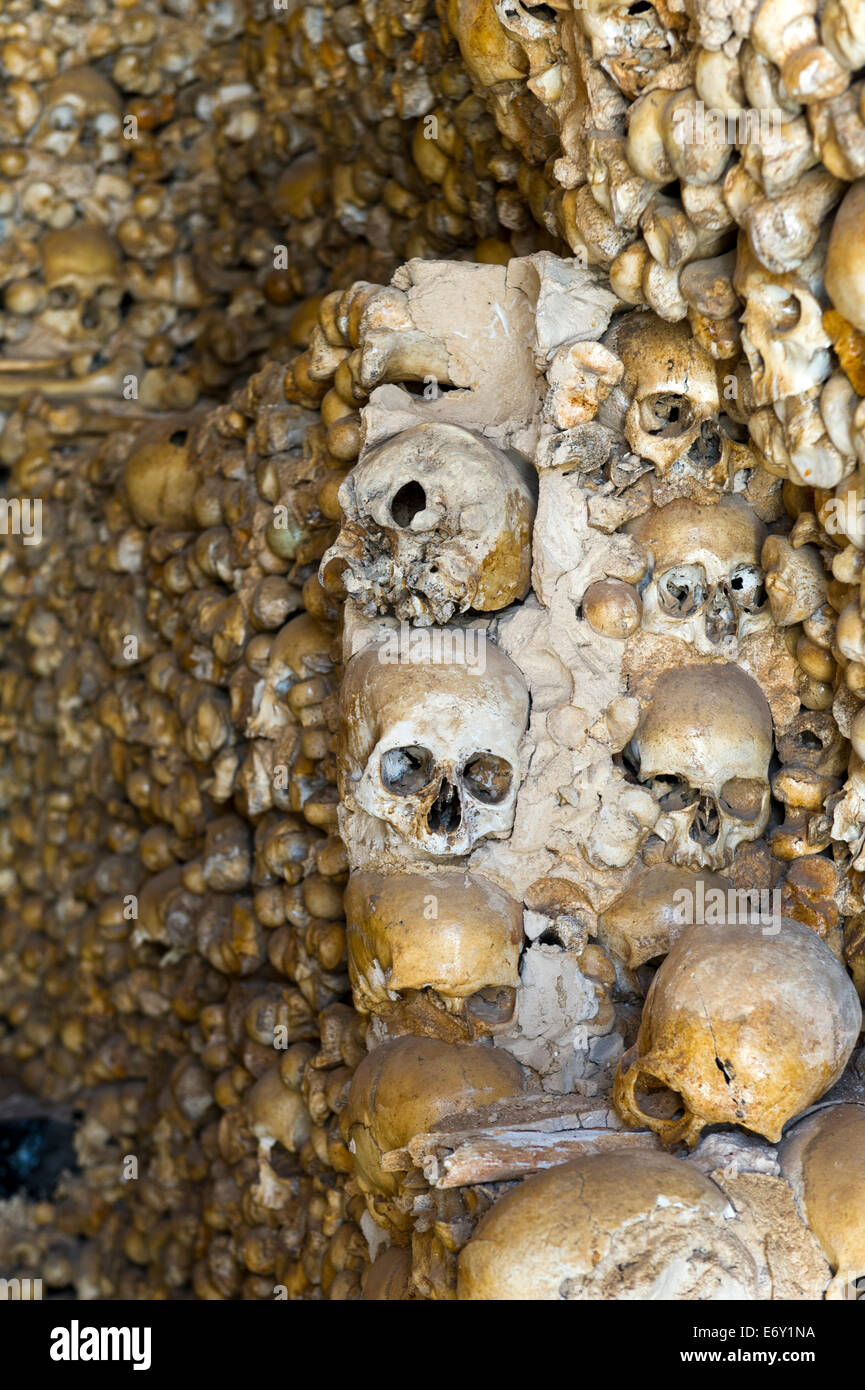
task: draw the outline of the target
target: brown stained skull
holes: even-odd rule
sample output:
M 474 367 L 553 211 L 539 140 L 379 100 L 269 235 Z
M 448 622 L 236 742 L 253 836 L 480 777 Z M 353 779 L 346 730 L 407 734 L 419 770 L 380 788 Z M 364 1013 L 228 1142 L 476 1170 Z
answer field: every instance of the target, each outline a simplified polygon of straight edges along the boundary
M 631 753 L 638 766 L 639 777 L 657 797 L 661 813 L 653 832 L 667 843 L 665 857 L 675 864 L 718 869 L 729 865 L 739 844 L 757 839 L 767 826 L 770 810 L 769 764 L 773 748 L 773 725 L 767 700 L 756 682 L 732 663 L 668 670 L 659 679 L 631 743 Z
M 419 991 L 431 991 L 446 1012 L 461 1016 L 467 1012 L 478 1022 L 508 1021 L 513 1013 L 523 935 L 522 905 L 489 880 L 457 869 L 425 874 L 385 874 L 369 871 L 352 873 L 345 896 L 348 966 L 356 1009 L 362 1012 L 387 1013 L 387 1005 Z
M 26 280 L 15 281 L 6 292 L 6 308 L 10 310 L 5 327 L 7 337 L 15 342 L 15 356 L 55 364 L 57 354 L 65 355 L 85 350 L 98 352 L 105 349 L 120 324 L 119 307 L 123 291 L 123 259 L 116 241 L 100 227 L 81 224 L 74 227 L 46 233 L 39 242 L 41 269 Z
M 424 423 L 393 437 L 366 455 L 340 487 L 339 500 L 345 519 L 336 543 L 323 556 L 320 573 L 325 586 L 341 586 L 369 615 L 393 611 L 397 617 L 424 625 L 447 622 L 453 615 L 468 610 L 495 611 L 525 596 L 530 584 L 530 537 L 535 505 L 529 487 L 514 464 L 494 446 L 468 431 L 451 425 Z
M 832 1269 L 834 1277 L 825 1297 L 831 1300 L 850 1298 L 853 1282 L 865 1276 L 865 1106 L 861 1103 L 827 1105 L 798 1123 L 786 1136 L 779 1155 L 783 1174 L 793 1189 L 799 1211 L 818 1239 Z
M 117 159 L 120 144 L 122 102 L 112 82 L 92 67 L 76 67 L 63 72 L 48 84 L 44 90 L 41 116 L 29 142 L 33 148 L 66 159 L 74 155 L 101 164 L 107 157 Z
M 414 1136 L 430 1129 L 438 1120 L 520 1095 L 529 1088 L 519 1063 L 505 1050 L 480 1044 L 447 1043 L 439 1039 L 407 1036 L 382 1043 L 365 1057 L 355 1071 L 340 1125 L 348 1148 L 354 1157 L 354 1176 L 375 1222 L 389 1229 L 397 1244 L 410 1241 L 414 1213 L 400 1199 L 401 1172 L 383 1166 L 384 1154 L 405 1147 Z
M 858 998 L 847 971 L 814 931 L 799 923 L 780 918 L 768 927 L 727 923 L 718 926 L 696 925 L 686 929 L 659 969 L 648 992 L 636 1045 L 621 1060 L 612 1095 L 618 1111 L 631 1126 L 653 1129 L 667 1146 L 684 1142 L 693 1147 L 706 1124 L 737 1124 L 777 1143 L 785 1124 L 814 1102 L 840 1078 L 855 1044 L 863 1018 Z
M 759 1274 L 723 1191 L 694 1165 L 666 1154 L 622 1149 L 606 1154 L 591 1154 L 554 1166 L 513 1186 L 483 1218 L 459 1258 L 458 1297 L 460 1301 L 636 1301 L 756 1299 Z
M 614 327 L 606 341 L 623 361 L 625 372 L 620 390 L 629 401 L 623 429 L 632 451 L 652 462 L 660 476 L 689 474 L 703 479 L 722 464 L 728 444 L 716 421 L 720 403 L 714 361 L 696 339 L 687 321 L 672 323 L 642 312 L 629 315 Z
M 770 623 L 760 561 L 765 527 L 743 498 L 723 494 L 716 505 L 700 505 L 687 499 L 677 499 L 662 508 L 653 507 L 624 528 L 637 539 L 650 556 L 651 568 L 641 590 L 643 628 L 649 632 L 675 636 L 693 646 L 700 654 L 735 657 L 740 640 Z
M 366 648 L 349 661 L 341 690 L 341 721 L 338 755 L 341 799 L 391 825 L 410 844 L 435 856 L 467 855 L 482 838 L 507 838 L 513 823 L 519 779 L 519 747 L 528 719 L 529 695 L 521 672 L 508 657 L 490 644 L 482 642 L 483 660 L 473 665 L 457 646 L 430 649 L 430 659 L 419 662 L 394 658 L 386 643 Z M 464 639 L 465 633 L 443 628 L 443 635 Z

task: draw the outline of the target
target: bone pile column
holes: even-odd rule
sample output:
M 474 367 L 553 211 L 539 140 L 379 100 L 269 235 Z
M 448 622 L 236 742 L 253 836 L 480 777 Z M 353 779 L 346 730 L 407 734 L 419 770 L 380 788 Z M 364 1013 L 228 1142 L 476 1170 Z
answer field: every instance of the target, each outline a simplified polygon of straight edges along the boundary
M 846 745 L 798 662 L 778 575 L 793 547 L 783 482 L 767 472 L 723 406 L 716 363 L 688 326 L 627 310 L 597 272 L 542 252 L 499 269 L 410 262 L 360 313 L 357 373 L 375 387 L 361 413 L 361 457 L 339 490 L 343 527 L 320 565 L 324 587 L 346 594 L 338 751 L 341 830 L 351 869 L 346 905 L 349 974 L 371 1052 L 354 1073 L 341 1126 L 368 1209 L 362 1225 L 376 1259 L 367 1297 L 454 1297 L 458 1255 L 490 1201 L 495 1207 L 460 1263 L 464 1297 L 540 1297 L 518 1272 L 520 1243 L 532 1230 L 533 1172 L 560 1167 L 562 1211 L 611 1148 L 651 1208 L 707 1125 L 735 1125 L 761 1136 L 726 1171 L 711 1143 L 703 1171 L 715 1173 L 682 1224 L 649 1232 L 632 1285 L 617 1283 L 622 1235 L 602 1268 L 550 1272 L 577 1297 L 711 1297 L 732 1282 L 740 1297 L 820 1297 L 832 1274 L 780 1174 L 774 1147 L 785 1125 L 839 1081 L 858 1038 L 862 1010 L 840 956 L 840 877 L 813 814 L 842 782 Z M 701 1261 L 719 1181 L 734 1198 L 739 1246 L 731 1254 L 716 1231 Z M 819 562 L 794 598 L 815 613 L 826 598 Z M 773 1273 L 767 1243 L 781 1221 L 793 1252 Z M 659 1294 L 674 1249 L 686 1259 L 686 1275 Z M 680 1153 L 671 1170 L 651 1155 L 659 1141 Z M 634 1216 L 612 1205 L 610 1231 Z

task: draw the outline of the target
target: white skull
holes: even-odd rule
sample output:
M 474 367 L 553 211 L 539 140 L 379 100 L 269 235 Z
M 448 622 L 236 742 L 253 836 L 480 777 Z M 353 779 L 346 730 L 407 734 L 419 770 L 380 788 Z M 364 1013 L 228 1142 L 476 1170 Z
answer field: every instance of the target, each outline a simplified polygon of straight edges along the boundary
M 822 326 L 822 308 L 817 296 L 821 289 L 820 269 L 811 257 L 793 272 L 774 276 L 755 258 L 745 238 L 740 236 L 734 286 L 745 306 L 742 318 L 742 345 L 751 369 L 754 400 L 759 407 L 790 396 L 806 392 L 828 378 L 831 370 L 831 341 Z
M 650 313 L 629 314 L 606 335 L 605 344 L 619 355 L 625 367 L 621 390 L 629 401 L 623 429 L 630 447 L 640 456 L 653 462 L 660 476 L 691 474 L 701 479 L 721 462 L 726 442 L 715 420 L 720 404 L 714 361 L 694 336 L 688 321 L 668 322 Z
M 666 858 L 675 863 L 717 869 L 729 865 L 738 844 L 757 839 L 767 826 L 770 810 L 769 764 L 773 748 L 773 728 L 768 702 L 757 683 L 734 664 L 713 665 L 667 670 L 659 679 L 631 744 L 641 781 L 650 785 L 662 811 L 653 832 L 666 842 Z
M 341 690 L 341 723 L 339 743 L 340 792 L 342 799 L 390 824 L 412 845 L 435 856 L 465 855 L 483 838 L 506 838 L 512 828 L 518 783 L 518 749 L 528 718 L 529 696 L 521 671 L 502 652 L 484 641 L 480 648 L 485 660 L 470 664 L 460 630 L 436 630 L 437 645 L 431 644 L 430 660 L 394 659 L 386 643 L 366 648 L 349 661 Z
M 701 505 L 687 499 L 674 500 L 662 508 L 653 507 L 623 528 L 637 539 L 650 556 L 650 570 L 642 589 L 642 627 L 650 632 L 674 636 L 694 646 L 701 654 L 734 657 L 740 640 L 770 623 L 760 563 L 765 527 L 744 499 L 724 494 L 715 505 Z
M 369 453 L 342 484 L 338 498 L 346 520 L 336 542 L 322 558 L 321 578 L 330 585 L 338 580 L 368 615 L 393 610 L 398 617 L 424 625 L 447 622 L 456 612 L 496 610 L 524 597 L 530 585 L 530 537 L 535 504 L 528 486 L 515 465 L 491 444 L 468 431 L 451 425 L 424 423 L 397 435 Z

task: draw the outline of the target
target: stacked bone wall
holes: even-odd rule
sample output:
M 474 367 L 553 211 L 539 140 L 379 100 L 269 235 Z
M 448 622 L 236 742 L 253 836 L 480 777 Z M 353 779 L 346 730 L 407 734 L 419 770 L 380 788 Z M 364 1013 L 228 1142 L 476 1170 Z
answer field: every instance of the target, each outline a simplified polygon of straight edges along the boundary
M 833 1227 L 831 1171 L 860 1186 L 863 807 L 865 660 L 860 602 L 865 306 L 861 241 L 865 164 L 862 15 L 840 1 L 793 17 L 770 0 L 742 11 L 382 0 L 373 5 L 193 6 L 4 15 L 3 282 L 3 487 L 21 522 L 3 552 L 1 1106 L 6 1126 L 55 1125 L 70 1153 L 63 1178 L 3 1204 L 2 1270 L 89 1298 L 851 1297 L 865 1268 L 863 1235 Z M 574 1226 L 574 1248 L 539 1272 L 526 1253 L 544 1246 L 548 1213 Z M 576 1203 L 583 1192 L 610 1245 L 598 1269 L 585 1266 Z M 780 1033 L 787 1041 L 758 1076 L 747 1063 Z M 746 1037 L 738 1021 L 743 997 L 757 1021 Z

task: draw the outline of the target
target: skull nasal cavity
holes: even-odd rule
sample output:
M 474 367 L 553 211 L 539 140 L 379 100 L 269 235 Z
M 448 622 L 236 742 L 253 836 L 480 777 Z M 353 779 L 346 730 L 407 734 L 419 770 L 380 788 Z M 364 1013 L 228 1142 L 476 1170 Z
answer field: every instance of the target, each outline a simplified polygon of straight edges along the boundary
M 394 495 L 391 505 L 391 512 L 394 522 L 401 527 L 409 526 L 416 515 L 426 508 L 426 495 L 422 486 L 416 481 L 412 480 L 403 485 Z
M 461 808 L 459 794 L 455 786 L 444 779 L 435 801 L 428 814 L 428 828 L 433 832 L 443 831 L 447 833 L 459 828 L 461 820 Z
M 690 839 L 705 846 L 713 844 L 717 839 L 720 826 L 717 804 L 713 797 L 702 796 L 699 803 L 689 831 Z

